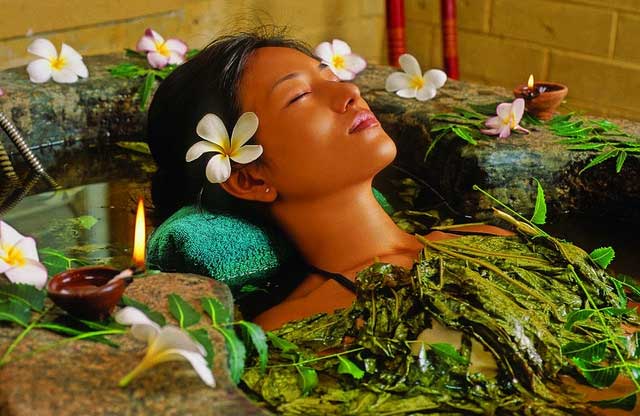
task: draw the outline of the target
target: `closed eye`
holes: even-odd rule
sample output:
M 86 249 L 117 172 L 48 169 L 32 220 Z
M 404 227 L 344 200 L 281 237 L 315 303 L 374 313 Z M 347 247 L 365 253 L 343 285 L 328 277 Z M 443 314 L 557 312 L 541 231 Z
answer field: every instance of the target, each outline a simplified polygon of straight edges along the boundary
M 296 96 L 288 103 L 289 105 L 295 102 L 304 96 L 308 94 L 310 94 L 310 90 L 309 92 L 304 92 Z

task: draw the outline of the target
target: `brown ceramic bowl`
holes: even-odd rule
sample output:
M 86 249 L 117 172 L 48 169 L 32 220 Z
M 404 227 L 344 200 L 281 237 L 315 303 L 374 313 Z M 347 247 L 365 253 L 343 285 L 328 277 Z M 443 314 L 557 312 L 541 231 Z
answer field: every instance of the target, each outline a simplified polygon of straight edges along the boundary
M 524 91 L 526 85 L 521 85 L 515 88 L 513 91 L 516 98 L 525 98 L 525 109 L 531 114 L 542 120 L 548 120 L 552 118 L 555 111 L 567 95 L 568 89 L 566 85 L 550 82 L 536 82 L 534 85 L 534 90 L 541 86 L 546 87 L 546 91 L 533 98 L 529 99 L 525 96 Z
M 102 319 L 108 316 L 122 296 L 127 283 L 122 279 L 106 284 L 111 278 L 117 275 L 120 271 L 113 268 L 102 266 L 88 266 L 65 271 L 54 276 L 49 282 L 47 288 L 48 294 L 55 304 L 69 313 L 80 318 L 89 319 Z

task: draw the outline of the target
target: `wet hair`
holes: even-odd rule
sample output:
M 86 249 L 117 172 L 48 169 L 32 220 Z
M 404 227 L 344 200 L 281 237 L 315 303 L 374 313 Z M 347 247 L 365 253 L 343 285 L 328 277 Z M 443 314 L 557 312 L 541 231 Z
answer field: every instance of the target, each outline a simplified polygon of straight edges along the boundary
M 195 161 L 187 163 L 184 158 L 188 148 L 194 143 L 202 139 L 196 135 L 197 122 L 207 113 L 214 113 L 222 119 L 229 133 L 239 118 L 241 109 L 238 94 L 239 84 L 248 60 L 256 49 L 269 46 L 292 48 L 313 57 L 308 46 L 302 42 L 286 37 L 284 28 L 263 27 L 252 31 L 223 36 L 214 40 L 195 56 L 175 69 L 160 85 L 155 94 L 148 113 L 148 144 L 159 169 L 153 178 L 152 193 L 157 219 L 162 220 L 183 206 L 196 203 L 208 208 L 226 211 L 261 223 L 268 220 L 264 203 L 242 200 L 231 196 L 218 185 L 209 183 L 205 176 L 205 166 L 213 153 L 205 154 Z

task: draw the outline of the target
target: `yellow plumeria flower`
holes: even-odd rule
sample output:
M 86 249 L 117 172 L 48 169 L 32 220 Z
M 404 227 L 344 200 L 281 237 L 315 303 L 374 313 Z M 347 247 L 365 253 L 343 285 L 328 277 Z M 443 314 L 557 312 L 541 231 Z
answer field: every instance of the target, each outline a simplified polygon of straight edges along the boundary
M 59 55 L 54 45 L 49 40 L 40 38 L 33 41 L 27 49 L 28 53 L 29 52 L 41 58 L 33 61 L 27 66 L 27 71 L 32 82 L 37 83 L 43 83 L 47 81 L 52 77 L 55 82 L 62 83 L 73 83 L 77 81 L 79 77 L 85 78 L 88 77 L 88 70 L 81 55 L 71 47 L 63 43 Z
M 322 62 L 326 64 L 337 77 L 342 80 L 351 80 L 355 78 L 356 74 L 360 72 L 366 68 L 366 61 L 360 56 L 352 53 L 350 46 L 345 42 L 335 38 L 332 43 L 326 42 L 322 42 L 316 47 L 314 52 L 316 56 L 320 58 Z
M 436 96 L 436 90 L 444 85 L 447 79 L 447 75 L 443 71 L 436 69 L 431 69 L 422 74 L 420 66 L 416 58 L 409 54 L 404 54 L 399 57 L 399 63 L 404 72 L 394 72 L 387 78 L 385 87 L 388 92 L 395 92 L 399 96 L 405 98 L 415 98 L 421 101 L 426 101 Z
M 41 290 L 46 283 L 48 274 L 46 269 L 39 261 L 35 240 L 30 237 L 25 237 L 20 234 L 5 222 L 0 221 L 0 274 L 4 274 L 12 283 L 23 283 L 32 285 Z
M 186 332 L 179 328 L 171 325 L 161 327 L 151 320 L 140 310 L 131 306 L 127 306 L 116 313 L 115 318 L 118 323 L 132 326 L 132 335 L 138 339 L 147 342 L 148 346 L 145 356 L 139 364 L 128 374 L 119 381 L 119 385 L 123 387 L 140 374 L 160 363 L 171 361 L 188 361 L 205 384 L 211 387 L 215 387 L 215 380 L 205 358 L 206 352 L 204 348 L 190 337 Z
M 247 112 L 241 115 L 233 129 L 230 140 L 223 122 L 217 115 L 210 113 L 206 114 L 199 122 L 196 129 L 197 134 L 205 140 L 196 143 L 189 148 L 186 154 L 186 161 L 190 162 L 199 158 L 204 152 L 217 152 L 209 161 L 206 168 L 206 177 L 212 183 L 219 183 L 224 182 L 229 178 L 231 171 L 231 160 L 244 164 L 252 162 L 262 154 L 263 150 L 262 145 L 244 145 L 254 135 L 258 127 L 258 119 L 256 114 L 252 112 Z

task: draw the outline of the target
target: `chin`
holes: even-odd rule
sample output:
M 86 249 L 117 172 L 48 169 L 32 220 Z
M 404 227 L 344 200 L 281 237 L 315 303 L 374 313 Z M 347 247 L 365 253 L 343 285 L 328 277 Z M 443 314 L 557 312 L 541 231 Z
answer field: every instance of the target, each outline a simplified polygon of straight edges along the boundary
M 387 134 L 383 132 L 380 143 L 375 146 L 371 156 L 372 166 L 375 170 L 374 175 L 379 172 L 393 162 L 397 154 L 397 150 L 396 146 L 394 142 Z

